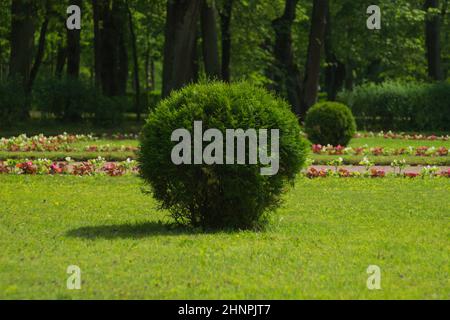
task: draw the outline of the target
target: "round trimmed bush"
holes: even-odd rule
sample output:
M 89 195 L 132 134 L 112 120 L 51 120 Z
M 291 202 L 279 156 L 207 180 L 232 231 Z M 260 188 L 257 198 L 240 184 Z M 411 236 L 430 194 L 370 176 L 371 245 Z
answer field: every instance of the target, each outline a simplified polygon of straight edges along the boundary
M 150 187 L 154 197 L 160 202 L 162 208 L 168 210 L 177 222 L 207 229 L 246 229 L 261 226 L 267 219 L 267 213 L 279 205 L 281 194 L 286 188 L 288 182 L 292 182 L 304 163 L 308 148 L 307 142 L 300 137 L 300 128 L 297 119 L 286 102 L 273 96 L 263 89 L 246 83 L 227 84 L 220 82 L 191 85 L 177 92 L 172 93 L 170 97 L 160 102 L 155 110 L 151 112 L 141 135 L 139 162 L 142 176 Z M 175 129 L 186 129 L 192 135 L 191 146 L 194 142 L 194 121 L 202 121 L 203 134 L 207 129 L 217 129 L 223 133 L 224 158 L 226 154 L 225 149 L 226 129 L 264 129 L 268 129 L 268 149 L 270 153 L 271 137 L 271 129 L 279 129 L 279 170 L 274 176 L 262 175 L 260 169 L 266 166 L 258 160 L 257 164 L 184 164 L 176 165 L 171 160 L 172 149 L 179 143 L 170 140 Z M 248 163 L 249 147 L 246 139 L 246 158 Z M 211 142 L 203 142 L 204 149 Z M 190 158 L 194 159 L 194 147 Z
M 313 106 L 307 113 L 305 120 L 305 130 L 310 141 L 315 144 L 327 145 L 329 144 L 335 146 L 340 145 L 345 146 L 350 142 L 356 131 L 356 123 L 351 111 L 346 105 L 335 102 L 321 102 Z

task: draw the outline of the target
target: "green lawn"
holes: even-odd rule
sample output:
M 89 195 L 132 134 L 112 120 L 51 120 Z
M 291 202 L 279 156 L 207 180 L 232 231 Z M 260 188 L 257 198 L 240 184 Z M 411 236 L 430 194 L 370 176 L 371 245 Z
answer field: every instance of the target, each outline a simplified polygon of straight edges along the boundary
M 406 148 L 410 146 L 415 147 L 428 146 L 443 147 L 450 148 L 450 141 L 434 140 L 436 141 L 422 140 L 415 140 L 393 139 L 388 139 L 377 137 L 371 138 L 356 138 L 351 140 L 350 145 L 352 147 L 360 147 L 366 145 L 370 147 L 379 147 L 381 146 L 387 148 Z
M 284 207 L 278 211 L 266 232 L 236 232 L 208 233 L 168 227 L 165 214 L 157 211 L 155 202 L 147 195 L 141 193 L 141 182 L 138 177 L 0 176 L 0 299 L 29 298 L 72 299 L 83 298 L 222 299 L 288 299 L 319 298 L 390 299 L 399 298 L 450 299 L 449 227 L 450 223 L 450 185 L 447 179 L 424 180 L 388 179 L 327 179 L 309 180 L 300 178 L 295 189 L 288 194 Z M 77 264 L 82 270 L 82 290 L 66 290 L 66 267 Z M 379 265 L 382 273 L 381 291 L 370 291 L 366 287 L 368 265 Z

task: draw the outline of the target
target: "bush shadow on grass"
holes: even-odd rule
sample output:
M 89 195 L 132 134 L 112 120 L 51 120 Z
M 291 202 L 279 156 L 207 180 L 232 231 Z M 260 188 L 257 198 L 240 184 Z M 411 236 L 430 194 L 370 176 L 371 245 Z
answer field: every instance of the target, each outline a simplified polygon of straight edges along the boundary
M 152 222 L 132 223 L 128 223 L 113 225 L 85 226 L 70 230 L 66 232 L 66 236 L 71 237 L 89 239 L 93 240 L 100 239 L 136 239 L 157 236 L 168 236 L 191 235 L 203 235 L 221 233 L 231 234 L 240 232 L 243 230 L 229 229 L 220 230 L 195 228 L 174 223 L 167 223 L 160 221 L 157 222 L 153 221 Z
M 99 239 L 136 239 L 155 236 L 173 236 L 184 235 L 205 234 L 206 232 L 200 230 L 182 226 L 160 222 L 147 222 L 143 223 L 138 223 L 134 224 L 130 223 L 124 224 L 110 225 L 90 226 L 82 227 L 70 230 L 66 233 L 67 236 L 94 240 Z

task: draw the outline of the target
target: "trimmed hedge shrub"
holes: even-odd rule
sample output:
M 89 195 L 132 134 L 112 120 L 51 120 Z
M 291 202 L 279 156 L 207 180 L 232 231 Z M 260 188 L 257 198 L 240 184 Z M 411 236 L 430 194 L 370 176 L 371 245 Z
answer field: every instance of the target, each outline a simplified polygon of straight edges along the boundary
M 81 120 L 82 116 L 93 119 L 96 124 L 105 125 L 112 125 L 119 124 L 123 119 L 124 113 L 127 109 L 131 109 L 131 103 L 127 97 L 106 97 L 100 93 L 87 81 L 65 77 L 63 78 L 45 78 L 37 82 L 33 91 L 33 97 L 36 110 L 53 115 L 57 118 L 69 121 Z
M 379 85 L 375 84 L 368 84 L 357 87 L 351 92 L 346 91 L 339 94 L 338 100 L 348 104 L 356 118 L 359 127 L 369 130 L 396 130 L 411 131 L 416 130 L 439 131 L 446 131 L 450 130 L 450 83 L 444 83 L 428 84 L 410 83 L 388 82 Z
M 266 90 L 244 83 L 225 84 L 218 81 L 205 84 L 191 85 L 177 92 L 161 102 L 150 114 L 141 136 L 139 161 L 142 176 L 151 188 L 154 196 L 160 203 L 163 209 L 168 209 L 175 220 L 179 223 L 209 229 L 245 229 L 261 226 L 267 219 L 269 211 L 277 207 L 287 182 L 292 182 L 304 163 L 309 148 L 306 141 L 300 137 L 300 129 L 297 119 L 286 102 L 269 94 Z M 225 129 L 268 129 L 270 138 L 270 129 L 279 129 L 279 170 L 276 175 L 268 176 L 261 175 L 260 169 L 265 166 L 258 161 L 257 165 L 222 164 L 202 165 L 187 164 L 175 165 L 171 159 L 172 148 L 179 143 L 170 141 L 174 130 L 183 128 L 189 131 L 193 138 L 193 126 L 195 121 L 202 121 L 203 131 L 215 128 L 222 132 L 225 140 Z M 245 159 L 248 159 L 248 140 Z M 211 142 L 203 142 L 203 149 Z
M 320 102 L 313 106 L 307 113 L 305 120 L 305 130 L 308 136 L 309 140 L 315 144 L 319 144 L 326 145 L 330 144 L 334 146 L 346 146 L 352 138 L 356 132 L 356 127 L 355 120 L 349 108 L 343 104 L 335 102 Z
M 37 82 L 33 91 L 33 96 L 36 109 L 46 114 L 53 114 L 56 118 L 71 121 L 77 119 L 81 119 L 82 113 L 90 111 L 95 103 L 95 90 L 81 80 L 66 77 L 62 78 L 48 78 L 42 79 Z

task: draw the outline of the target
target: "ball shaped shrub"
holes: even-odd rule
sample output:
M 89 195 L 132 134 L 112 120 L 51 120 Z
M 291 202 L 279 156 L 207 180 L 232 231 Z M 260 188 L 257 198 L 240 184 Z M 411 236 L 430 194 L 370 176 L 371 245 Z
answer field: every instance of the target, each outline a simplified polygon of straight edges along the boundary
M 327 145 L 329 144 L 335 146 L 340 145 L 345 146 L 350 142 L 356 131 L 356 123 L 351 111 L 346 105 L 335 102 L 322 102 L 315 105 L 308 111 L 305 120 L 305 130 L 310 141 L 315 144 Z
M 221 82 L 210 82 L 201 84 L 191 85 L 177 92 L 173 92 L 167 99 L 161 101 L 154 111 L 150 113 L 141 135 L 139 160 L 141 175 L 150 187 L 154 197 L 158 200 L 162 208 L 168 210 L 177 222 L 206 229 L 247 229 L 261 226 L 267 219 L 268 213 L 280 203 L 280 197 L 288 182 L 292 182 L 304 163 L 308 148 L 307 142 L 301 138 L 298 121 L 286 102 L 273 96 L 263 89 L 247 83 L 226 84 Z M 174 164 L 171 157 L 172 151 L 179 141 L 171 141 L 172 132 L 177 129 L 186 129 L 192 136 L 192 147 L 194 143 L 194 121 L 202 121 L 203 134 L 207 129 L 217 129 L 224 134 L 223 144 L 225 149 L 225 129 L 255 129 L 258 133 L 260 129 L 268 129 L 268 149 L 270 154 L 271 146 L 271 129 L 279 129 L 279 169 L 275 175 L 261 175 L 261 168 L 268 167 L 258 160 L 256 164 L 236 164 L 217 163 L 209 164 Z M 246 149 L 246 159 L 248 159 L 249 145 L 247 138 Z M 211 142 L 203 142 L 203 149 Z M 191 160 L 196 149 L 192 148 Z M 223 157 L 227 156 L 224 150 Z

